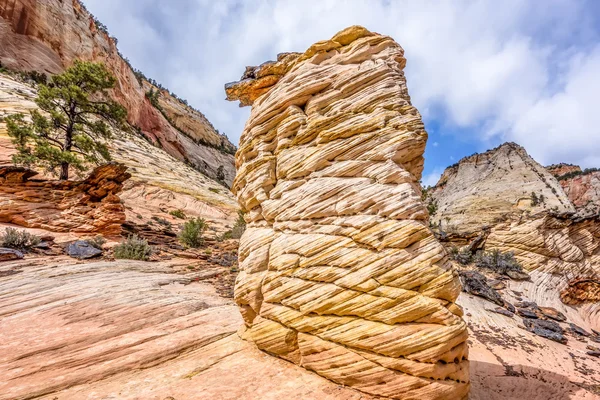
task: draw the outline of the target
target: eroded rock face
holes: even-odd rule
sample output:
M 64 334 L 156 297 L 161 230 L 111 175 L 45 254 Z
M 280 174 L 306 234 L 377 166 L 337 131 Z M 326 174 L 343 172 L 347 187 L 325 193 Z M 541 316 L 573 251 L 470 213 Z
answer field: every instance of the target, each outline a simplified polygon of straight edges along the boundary
M 225 86 L 229 99 L 253 106 L 236 158 L 238 172 L 232 188 L 247 215 L 248 227 L 240 242 L 239 257 L 241 270 L 236 283 L 235 298 L 245 322 L 239 334 L 263 350 L 297 364 L 331 380 L 372 395 L 393 399 L 463 399 L 469 391 L 466 326 L 461 317 L 463 312 L 455 303 L 461 286 L 444 250 L 428 229 L 428 215 L 421 199 L 420 179 L 427 136 L 419 112 L 411 105 L 403 72 L 406 61 L 401 47 L 388 37 L 370 32 L 361 27 L 351 27 L 335 35 L 332 39 L 314 44 L 303 54 L 280 55 L 277 62 L 247 69 L 242 81 Z
M 118 53 L 116 40 L 103 31 L 97 29 L 93 17 L 79 0 L 0 0 L 0 60 L 5 67 L 20 71 L 38 71 L 52 74 L 60 72 L 72 64 L 75 59 L 104 63 L 117 80 L 116 87 L 112 92 L 113 98 L 127 108 L 129 122 L 140 129 L 144 135 L 180 161 L 186 161 L 213 179 L 217 177 L 217 171 L 222 165 L 226 183 L 231 183 L 235 172 L 232 154 L 235 148 L 224 136 L 219 134 L 202 114 L 164 92 L 160 100 L 164 115 L 151 104 L 145 95 L 151 84 L 143 80 L 138 81 L 130 65 Z
M 524 148 L 514 143 L 505 143 L 497 148 L 464 158 L 454 165 L 447 168 L 431 193 L 432 201 L 437 205 L 437 211 L 432 217 L 432 223 L 440 225 L 445 232 L 459 232 L 463 234 L 479 233 L 483 228 L 493 226 L 503 221 L 526 214 L 534 215 L 551 211 L 557 214 L 573 213 L 575 209 L 557 181 L 548 171 L 528 155 Z
M 31 228 L 39 228 L 54 232 L 98 233 L 108 236 L 115 236 L 121 234 L 121 226 L 125 220 L 125 210 L 117 194 L 122 188 L 122 183 L 131 176 L 121 164 L 111 163 L 96 168 L 85 181 L 59 181 L 31 180 L 37 173 L 28 169 L 17 167 L 0 167 L 0 222 L 13 224 Z

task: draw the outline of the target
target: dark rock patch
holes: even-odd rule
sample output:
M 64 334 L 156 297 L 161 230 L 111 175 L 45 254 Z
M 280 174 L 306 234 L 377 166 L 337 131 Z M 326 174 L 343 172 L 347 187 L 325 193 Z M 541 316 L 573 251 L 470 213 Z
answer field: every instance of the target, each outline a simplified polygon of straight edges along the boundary
M 96 257 L 102 255 L 102 250 L 98 249 L 87 242 L 82 240 L 78 240 L 67 245 L 65 250 L 69 256 L 80 259 L 88 259 Z

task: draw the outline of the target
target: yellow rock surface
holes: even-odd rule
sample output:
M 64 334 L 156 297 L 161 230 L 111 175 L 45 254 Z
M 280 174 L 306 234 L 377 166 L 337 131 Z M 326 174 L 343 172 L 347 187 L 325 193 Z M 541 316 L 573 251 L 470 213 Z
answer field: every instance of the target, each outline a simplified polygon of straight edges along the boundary
M 241 271 L 236 282 L 235 298 L 245 322 L 240 335 L 271 354 L 284 358 L 335 382 L 381 398 L 433 400 L 466 398 L 469 390 L 467 331 L 460 308 L 455 305 L 461 286 L 445 252 L 428 228 L 428 215 L 421 200 L 420 180 L 423 166 L 423 154 L 427 138 L 419 112 L 411 105 L 403 71 L 406 61 L 401 47 L 392 39 L 355 26 L 336 34 L 332 39 L 314 44 L 302 55 L 292 53 L 280 56 L 277 62 L 247 69 L 241 82 L 226 85 L 228 98 L 253 107 L 236 156 L 237 175 L 232 188 L 247 215 L 248 227 L 240 242 L 239 257 Z

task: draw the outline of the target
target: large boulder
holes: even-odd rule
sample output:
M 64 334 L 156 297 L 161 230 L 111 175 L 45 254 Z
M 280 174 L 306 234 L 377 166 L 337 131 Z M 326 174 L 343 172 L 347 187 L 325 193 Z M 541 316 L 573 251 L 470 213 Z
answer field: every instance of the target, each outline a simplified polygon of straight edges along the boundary
M 247 68 L 242 81 L 225 85 L 228 98 L 253 107 L 236 156 L 237 175 L 232 188 L 247 216 L 248 227 L 240 242 L 239 256 L 241 271 L 236 282 L 235 298 L 245 321 L 240 335 L 267 352 L 297 364 L 335 382 L 375 396 L 393 399 L 465 399 L 469 390 L 469 363 L 467 357 L 467 327 L 455 302 L 461 290 L 459 280 L 444 251 L 428 227 L 428 214 L 421 200 L 420 181 L 427 135 L 419 112 L 410 102 L 403 70 L 406 62 L 402 48 L 391 38 L 354 26 L 336 34 L 332 39 L 313 44 L 304 54 L 288 53 L 279 56 L 277 61 Z

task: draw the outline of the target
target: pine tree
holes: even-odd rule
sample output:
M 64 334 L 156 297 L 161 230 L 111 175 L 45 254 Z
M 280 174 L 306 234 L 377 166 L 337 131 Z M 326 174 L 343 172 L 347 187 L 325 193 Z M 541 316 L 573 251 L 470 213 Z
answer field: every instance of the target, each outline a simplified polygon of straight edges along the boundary
M 26 121 L 24 114 L 16 114 L 5 118 L 9 135 L 18 152 L 13 157 L 13 163 L 28 166 L 41 166 L 52 172 L 58 171 L 61 180 L 68 180 L 70 166 L 79 172 L 83 172 L 92 164 L 98 164 L 102 161 L 111 161 L 106 143 L 113 137 L 111 127 L 117 129 L 125 129 L 126 109 L 115 101 L 111 101 L 107 91 L 115 86 L 116 80 L 102 63 L 75 61 L 74 65 L 58 75 L 53 76 L 49 84 L 39 84 L 38 89 L 38 96 L 35 101 L 40 110 L 31 111 L 31 121 Z

